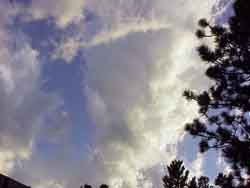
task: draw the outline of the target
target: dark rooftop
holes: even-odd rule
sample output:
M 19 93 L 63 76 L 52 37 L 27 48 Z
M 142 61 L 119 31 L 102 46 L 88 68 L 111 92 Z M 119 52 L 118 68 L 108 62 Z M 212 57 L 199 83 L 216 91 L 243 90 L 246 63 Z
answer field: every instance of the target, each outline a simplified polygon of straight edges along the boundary
M 30 188 L 30 187 L 18 182 L 18 181 L 15 180 L 11 178 L 4 175 L 0 174 L 0 188 Z

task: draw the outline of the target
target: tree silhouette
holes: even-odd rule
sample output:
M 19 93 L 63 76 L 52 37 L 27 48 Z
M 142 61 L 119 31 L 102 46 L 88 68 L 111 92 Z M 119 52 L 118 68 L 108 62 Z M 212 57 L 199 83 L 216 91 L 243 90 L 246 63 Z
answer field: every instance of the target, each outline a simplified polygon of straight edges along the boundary
M 85 183 L 84 188 L 92 188 L 92 186 L 87 184 L 86 185 Z M 80 187 L 82 188 L 82 186 Z
M 106 184 L 102 184 L 101 183 L 100 188 L 108 188 L 110 187 Z M 92 188 L 92 186 L 87 184 L 86 185 L 85 183 L 84 188 Z M 80 188 L 83 188 L 81 185 Z
M 109 188 L 109 186 L 105 184 L 103 184 L 99 186 L 101 187 L 99 188 Z
M 185 168 L 182 161 L 179 161 L 175 160 L 167 167 L 168 173 L 168 174 L 163 177 L 164 187 L 167 188 L 183 188 L 187 186 L 188 182 L 187 183 L 188 179 L 189 171 L 185 169 Z
M 163 178 L 163 184 L 165 188 L 208 188 L 212 187 L 209 184 L 209 178 L 204 176 L 202 176 L 196 180 L 196 177 L 193 177 L 190 181 L 189 178 L 189 171 L 185 169 L 184 164 L 183 166 L 183 161 L 174 160 L 168 167 L 167 165 L 167 176 L 166 174 Z
M 232 174 L 226 175 L 222 175 L 224 174 L 220 173 L 215 180 L 215 185 L 220 186 L 222 188 L 232 188 L 234 187 L 234 183 L 233 182 L 234 178 Z
M 204 176 L 201 176 L 198 180 L 198 188 L 209 188 L 210 187 L 209 182 L 209 178 Z
M 196 182 L 196 177 L 193 177 L 189 183 L 188 186 L 190 188 L 198 188 L 197 181 Z
M 250 2 L 246 0 L 236 0 L 233 4 L 235 15 L 229 19 L 228 25 L 224 26 L 212 25 L 205 19 L 201 19 L 198 24 L 200 28 L 196 33 L 196 36 L 201 39 L 208 38 L 213 42 L 214 46 L 211 48 L 204 44 L 200 45 L 197 49 L 199 55 L 202 60 L 207 63 L 208 67 L 206 71 L 206 76 L 213 80 L 213 84 L 209 89 L 197 94 L 194 91 L 186 90 L 183 95 L 189 100 L 195 100 L 199 107 L 199 117 L 193 120 L 193 122 L 186 124 L 186 131 L 195 137 L 200 138 L 200 151 L 205 152 L 210 149 L 214 149 L 221 150 L 224 157 L 231 165 L 234 170 L 234 175 L 242 182 L 242 173 L 246 173 L 250 176 L 250 23 Z M 232 177 L 227 177 L 227 182 Z

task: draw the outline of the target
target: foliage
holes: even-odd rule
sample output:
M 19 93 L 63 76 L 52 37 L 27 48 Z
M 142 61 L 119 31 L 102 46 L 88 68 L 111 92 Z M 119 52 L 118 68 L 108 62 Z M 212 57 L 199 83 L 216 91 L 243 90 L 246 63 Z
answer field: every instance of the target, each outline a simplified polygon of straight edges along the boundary
M 168 172 L 166 173 L 168 174 L 163 177 L 164 188 L 208 188 L 212 187 L 209 184 L 209 178 L 204 176 L 202 176 L 196 180 L 196 177 L 193 177 L 190 181 L 189 178 L 189 171 L 185 169 L 184 164 L 183 166 L 183 161 L 179 161 L 175 160 L 167 167 Z
M 163 182 L 164 188 L 216 188 L 249 188 L 250 186 L 250 180 L 242 181 L 236 180 L 233 174 L 231 173 L 227 174 L 227 175 L 220 173 L 218 175 L 215 179 L 214 183 L 215 184 L 211 185 L 209 178 L 205 176 L 202 176 L 198 178 L 196 177 L 189 178 L 189 171 L 185 169 L 185 168 L 182 161 L 179 161 L 175 160 L 168 166 L 167 167 L 167 172 L 165 176 L 163 178 Z
M 99 188 L 109 188 L 109 186 L 105 184 L 103 184 L 99 186 L 101 187 Z M 85 184 L 84 187 L 85 188 L 92 188 L 92 186 L 87 184 Z M 83 188 L 82 186 L 79 188 Z
M 177 161 L 175 160 L 167 167 L 168 173 L 169 174 L 163 177 L 164 187 L 167 188 L 184 188 L 187 184 L 187 183 L 189 172 L 187 169 L 186 171 L 182 161 Z
M 250 26 L 249 22 L 250 18 L 250 5 L 249 1 L 243 0 L 236 0 L 233 4 L 235 15 L 229 19 L 228 25 L 222 26 L 210 24 L 206 19 L 201 19 L 198 24 L 200 28 L 195 35 L 201 40 L 208 37 L 213 43 L 215 48 L 211 48 L 204 44 L 200 45 L 197 49 L 199 55 L 202 60 L 207 63 L 208 67 L 206 71 L 206 76 L 210 78 L 213 82 L 212 86 L 208 89 L 198 94 L 192 91 L 188 90 L 184 92 L 185 99 L 196 101 L 199 107 L 199 117 L 193 120 L 193 122 L 186 124 L 186 131 L 195 137 L 200 138 L 200 151 L 205 152 L 210 149 L 216 149 L 221 151 L 224 157 L 231 165 L 234 170 L 233 176 L 240 180 L 239 186 L 243 180 L 242 175 L 245 173 L 250 175 Z M 231 176 L 226 177 L 222 176 L 216 181 L 223 187 L 229 187 Z M 223 182 L 229 183 L 225 186 Z

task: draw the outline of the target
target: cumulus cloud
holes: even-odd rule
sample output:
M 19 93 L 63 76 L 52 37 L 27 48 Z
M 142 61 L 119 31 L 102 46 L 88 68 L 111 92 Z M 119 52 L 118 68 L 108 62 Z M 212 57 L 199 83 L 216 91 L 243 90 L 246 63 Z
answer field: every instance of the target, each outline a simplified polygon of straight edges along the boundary
M 106 182 L 115 187 L 136 187 L 138 183 L 138 172 L 147 179 L 142 186 L 149 187 L 160 187 L 161 162 L 169 162 L 177 156 L 178 145 L 183 139 L 183 124 L 194 117 L 196 111 L 195 107 L 185 102 L 181 95 L 185 88 L 201 89 L 208 80 L 201 79 L 204 69 L 194 51 L 197 44 L 194 34 L 197 20 L 201 17 L 210 16 L 210 12 L 213 2 L 153 1 L 116 1 L 108 2 L 104 0 L 87 2 L 86 7 L 97 16 L 90 21 L 95 26 L 93 34 L 89 38 L 85 38 L 86 28 L 76 35 L 71 35 L 60 44 L 54 57 L 64 58 L 67 62 L 71 62 L 79 49 L 84 48 L 87 69 L 85 73 L 84 91 L 87 98 L 88 112 L 96 129 L 95 142 L 89 160 L 83 159 L 82 164 L 91 170 L 82 173 L 79 179 L 95 184 Z M 192 163 L 195 164 L 194 173 L 201 174 L 203 169 L 202 159 L 200 156 Z M 194 5 L 200 5 L 199 9 Z
M 190 82 L 183 80 L 179 77 L 184 69 L 180 69 L 180 66 L 184 67 L 182 53 L 185 53 L 185 59 L 194 60 L 192 57 L 192 51 L 186 38 L 180 39 L 177 44 L 173 40 L 175 35 L 174 31 L 158 31 L 155 35 L 147 34 L 135 34 L 122 41 L 93 49 L 87 53 L 88 71 L 86 76 L 88 85 L 92 90 L 90 97 L 90 110 L 98 132 L 96 136 L 98 141 L 97 146 L 98 150 L 102 155 L 107 173 L 111 171 L 116 173 L 110 174 L 110 180 L 122 178 L 128 185 L 128 187 L 135 187 L 137 182 L 136 175 L 137 170 L 141 169 L 148 170 L 158 165 L 161 161 L 168 162 L 176 157 L 177 148 L 176 144 L 181 141 L 184 122 L 194 114 L 190 109 L 186 109 L 184 105 L 187 105 L 181 95 L 184 88 L 189 86 Z M 158 41 L 167 41 L 164 44 Z M 175 53 L 171 50 L 178 49 Z M 151 176 L 149 181 L 154 181 Z M 189 40 L 193 40 L 192 36 Z M 99 96 L 93 98 L 91 96 Z
M 67 62 L 70 63 L 76 56 L 80 49 L 90 48 L 96 46 L 106 44 L 125 37 L 134 33 L 152 32 L 170 28 L 173 23 L 177 23 L 181 24 L 188 29 L 192 29 L 194 26 L 194 20 L 198 19 L 197 15 L 204 15 L 202 9 L 198 9 L 192 5 L 188 7 L 184 6 L 187 4 L 180 1 L 175 1 L 166 3 L 160 0 L 153 2 L 144 0 L 114 1 L 101 0 L 99 1 L 91 1 L 85 0 L 85 8 L 96 16 L 95 18 L 87 23 L 81 22 L 83 23 L 78 24 L 78 34 L 65 36 L 62 41 L 56 44 L 56 48 L 52 55 L 52 59 L 63 59 Z M 219 17 L 220 13 L 224 13 L 222 4 L 221 7 L 214 10 L 214 16 Z M 206 7 L 211 7 L 215 1 L 201 3 Z M 182 10 L 186 16 L 181 16 L 184 14 L 179 14 Z M 196 9 L 196 14 L 192 11 Z M 88 32 L 96 33 L 93 35 Z
M 89 99 L 89 111 L 97 130 L 97 139 L 96 148 L 101 155 L 103 163 L 105 167 L 103 173 L 107 175 L 111 184 L 114 180 L 123 182 L 123 187 L 134 187 L 138 184 L 136 175 L 139 169 L 143 169 L 145 174 L 152 169 L 156 169 L 160 170 L 160 164 L 162 161 L 167 162 L 175 158 L 178 150 L 177 145 L 182 140 L 184 123 L 195 115 L 195 106 L 188 107 L 181 95 L 184 89 L 188 87 L 192 87 L 198 89 L 202 88 L 207 81 L 201 78 L 197 79 L 202 73 L 202 65 L 198 66 L 198 59 L 194 51 L 196 44 L 194 34 L 196 22 L 201 16 L 201 12 L 195 12 L 197 8 L 193 7 L 194 2 L 181 2 L 173 3 L 169 2 L 173 7 L 158 1 L 153 5 L 158 8 L 162 7 L 166 8 L 166 14 L 161 13 L 165 20 L 169 20 L 169 25 L 168 29 L 160 29 L 153 32 L 135 32 L 131 29 L 129 35 L 123 35 L 120 40 L 109 42 L 104 45 L 96 46 L 85 51 L 87 64 L 86 80 Z M 185 17 L 179 17 L 174 20 L 174 15 L 169 15 L 172 9 L 176 9 L 180 12 L 186 12 Z M 202 17 L 209 15 L 210 7 L 205 3 L 201 3 Z M 197 164 L 196 172 L 202 173 L 202 159 L 200 158 L 193 164 Z M 148 182 L 155 182 L 152 174 L 148 177 Z M 146 184 L 150 187 L 158 187 L 154 184 Z
M 138 178 L 144 179 L 142 187 L 160 187 L 160 177 L 162 173 L 162 162 L 168 163 L 177 156 L 179 143 L 183 141 L 183 124 L 195 115 L 196 107 L 186 102 L 181 96 L 183 89 L 190 88 L 201 89 L 207 81 L 201 78 L 204 69 L 194 51 L 197 43 L 194 34 L 197 20 L 201 17 L 208 17 L 214 1 L 202 2 L 198 0 L 192 1 L 184 1 L 158 0 L 154 1 L 140 0 L 107 0 L 63 1 L 39 1 L 32 1 L 30 12 L 33 20 L 53 17 L 59 27 L 63 28 L 72 23 L 76 24 L 79 30 L 76 35 L 71 33 L 63 39 L 56 51 L 55 58 L 59 57 L 71 62 L 79 50 L 84 49 L 86 64 L 84 92 L 87 102 L 87 112 L 92 122 L 95 133 L 94 143 L 89 151 L 80 152 L 72 143 L 74 139 L 68 133 L 73 130 L 66 112 L 58 115 L 58 120 L 64 124 L 63 131 L 59 125 L 54 129 L 48 142 L 54 150 L 51 156 L 43 156 L 37 148 L 32 148 L 35 136 L 48 138 L 46 129 L 41 132 L 41 125 L 47 113 L 55 109 L 54 98 L 41 91 L 40 68 L 38 61 L 38 52 L 25 43 L 18 51 L 13 52 L 4 47 L 1 52 L 5 57 L 0 67 L 2 74 L 0 85 L 4 99 L 0 98 L 3 107 L 1 121 L 5 122 L 11 129 L 3 127 L 8 139 L 0 142 L 1 148 L 13 148 L 5 151 L 0 164 L 1 170 L 12 169 L 17 158 L 24 159 L 25 169 L 16 167 L 13 174 L 23 180 L 28 180 L 33 185 L 39 187 L 60 187 L 79 186 L 80 182 L 96 184 L 108 183 L 114 187 L 134 187 L 139 186 Z M 79 21 L 83 16 L 84 7 L 96 16 L 82 27 Z M 198 174 L 202 172 L 203 162 L 199 155 L 196 161 L 192 161 Z

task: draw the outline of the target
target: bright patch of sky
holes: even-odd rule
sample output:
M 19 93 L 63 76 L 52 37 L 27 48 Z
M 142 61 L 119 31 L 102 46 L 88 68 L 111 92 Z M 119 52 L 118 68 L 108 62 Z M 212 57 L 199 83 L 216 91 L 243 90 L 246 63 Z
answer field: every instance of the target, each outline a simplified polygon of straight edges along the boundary
M 197 148 L 192 139 L 183 133 L 183 125 L 196 115 L 196 107 L 183 99 L 182 93 L 185 88 L 201 89 L 206 88 L 208 83 L 203 74 L 204 68 L 194 50 L 198 43 L 194 35 L 198 18 L 206 17 L 214 19 L 220 23 L 230 15 L 230 5 L 221 1 L 179 0 L 174 1 L 170 0 L 74 0 L 30 0 L 20 1 L 14 0 L 12 4 L 7 1 L 0 1 L 0 76 L 0 85 L 1 89 L 0 106 L 0 172 L 5 173 L 35 188 L 55 188 L 78 187 L 83 183 L 95 184 L 107 183 L 114 187 L 161 187 L 162 164 L 166 164 L 175 158 L 182 159 L 193 174 L 200 175 L 204 173 L 212 177 L 214 173 L 225 165 L 215 152 L 204 157 L 197 153 Z

